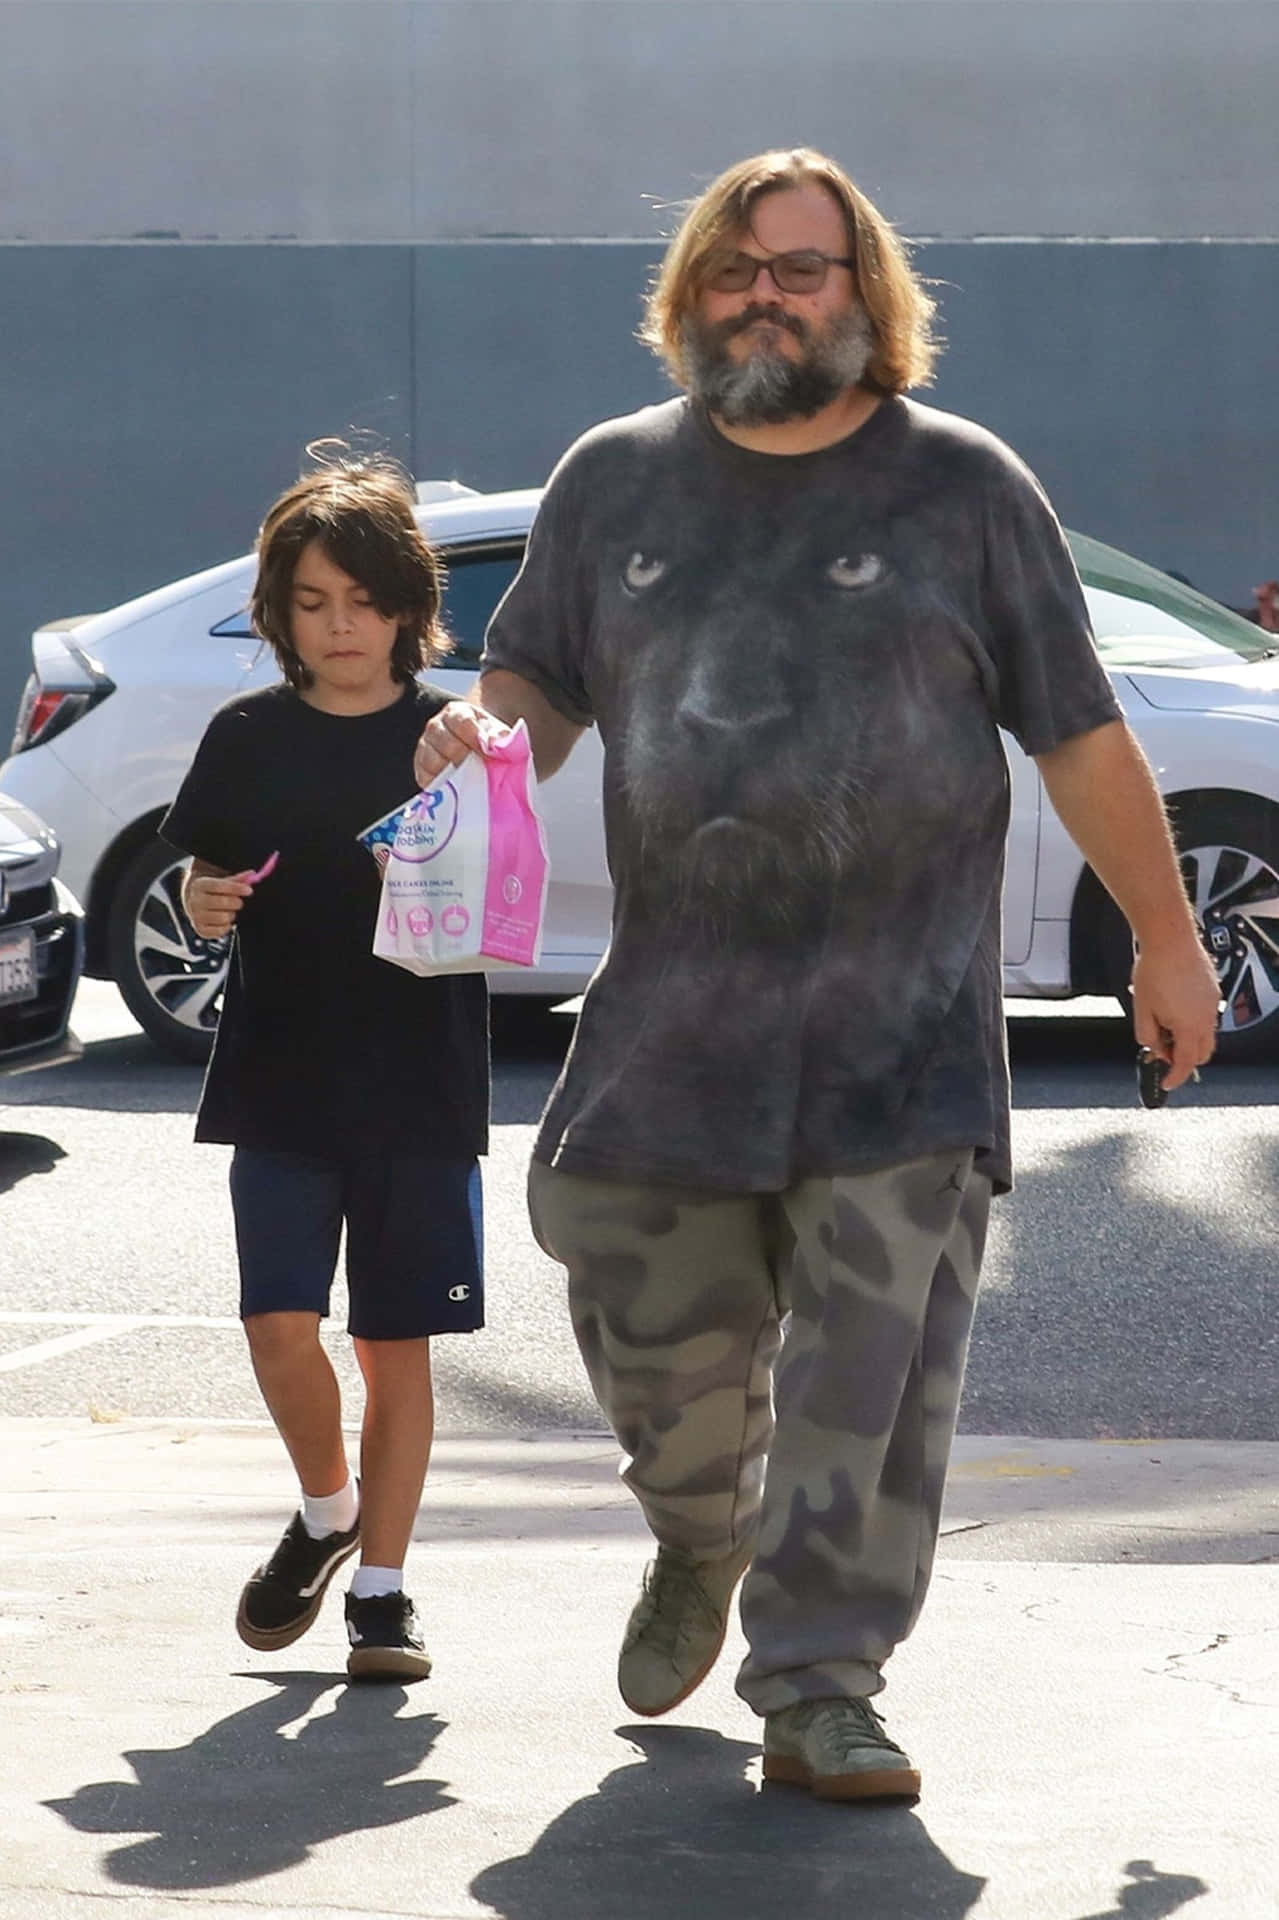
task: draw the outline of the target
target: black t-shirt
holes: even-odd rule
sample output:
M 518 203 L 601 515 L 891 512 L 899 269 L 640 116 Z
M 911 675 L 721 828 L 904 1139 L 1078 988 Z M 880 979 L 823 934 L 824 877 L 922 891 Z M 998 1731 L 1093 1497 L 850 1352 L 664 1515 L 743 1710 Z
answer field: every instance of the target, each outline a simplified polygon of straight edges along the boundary
M 338 716 L 319 711 L 282 684 L 234 698 L 215 714 L 160 832 L 174 846 L 230 873 L 257 868 L 278 848 L 280 862 L 240 911 L 220 1023 L 197 1118 L 196 1139 L 328 1156 L 383 1146 L 467 1159 L 487 1148 L 488 1072 L 486 983 L 482 974 L 419 978 L 371 954 L 381 880 L 374 860 L 355 835 L 413 794 L 413 750 L 425 723 L 446 701 L 437 689 L 414 685 L 389 707 L 365 716 Z

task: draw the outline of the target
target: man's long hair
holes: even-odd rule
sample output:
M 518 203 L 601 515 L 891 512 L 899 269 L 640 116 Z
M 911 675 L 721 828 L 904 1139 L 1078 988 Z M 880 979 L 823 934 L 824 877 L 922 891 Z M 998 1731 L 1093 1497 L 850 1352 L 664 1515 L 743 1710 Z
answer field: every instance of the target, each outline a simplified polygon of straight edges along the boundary
M 719 176 L 688 209 L 648 295 L 640 337 L 663 360 L 678 386 L 687 385 L 681 327 L 699 300 L 715 263 L 732 250 L 750 230 L 753 207 L 764 194 L 814 184 L 826 189 L 842 210 L 848 235 L 848 255 L 855 260 L 855 291 L 871 323 L 875 343 L 862 384 L 885 395 L 929 382 L 939 346 L 932 332 L 933 302 L 911 266 L 904 242 L 836 162 L 810 148 L 770 151 L 738 163 Z

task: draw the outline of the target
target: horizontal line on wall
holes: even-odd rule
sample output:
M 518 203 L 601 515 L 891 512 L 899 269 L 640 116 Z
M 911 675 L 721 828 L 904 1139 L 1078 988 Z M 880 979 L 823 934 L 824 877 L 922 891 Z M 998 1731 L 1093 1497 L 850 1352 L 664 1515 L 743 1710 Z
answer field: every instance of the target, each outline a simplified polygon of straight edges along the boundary
M 1064 235 L 1060 234 L 1020 235 L 981 234 L 966 236 L 931 235 L 908 236 L 912 244 L 951 244 L 993 246 L 1079 245 L 1094 246 L 1212 246 L 1219 245 L 1270 246 L 1279 245 L 1279 235 Z
M 280 235 L 223 236 L 219 235 L 170 236 L 144 233 L 135 235 L 46 240 L 0 235 L 0 247 L 64 249 L 81 247 L 165 249 L 235 247 L 274 248 L 284 250 L 378 248 L 458 247 L 665 247 L 668 237 L 585 235 L 519 235 L 338 237 L 319 239 Z
M 0 248 L 14 250 L 67 250 L 81 248 L 162 249 L 252 248 L 292 250 L 375 248 L 524 248 L 601 247 L 659 249 L 668 244 L 666 236 L 552 235 L 502 235 L 305 239 L 288 236 L 166 236 L 143 234 L 131 236 L 47 240 L 0 235 Z M 929 233 L 903 235 L 910 245 L 1147 247 L 1158 246 L 1278 246 L 1279 235 L 1237 234 L 1189 235 L 997 234 L 950 235 Z

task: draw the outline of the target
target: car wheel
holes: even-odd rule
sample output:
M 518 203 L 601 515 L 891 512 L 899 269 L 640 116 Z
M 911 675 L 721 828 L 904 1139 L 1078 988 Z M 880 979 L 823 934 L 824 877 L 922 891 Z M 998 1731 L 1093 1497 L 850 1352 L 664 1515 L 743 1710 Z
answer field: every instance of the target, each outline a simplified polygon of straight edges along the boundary
M 1186 888 L 1202 930 L 1205 947 L 1216 964 L 1224 1003 L 1215 1058 L 1228 1062 L 1272 1061 L 1279 1057 L 1279 813 L 1265 803 L 1240 797 L 1190 798 L 1170 804 Z M 1131 965 L 1131 941 L 1123 918 L 1106 896 L 1100 944 L 1108 985 L 1131 1014 L 1128 978 Z
M 111 973 L 131 1014 L 158 1045 L 185 1061 L 199 1063 L 208 1059 L 216 1029 L 229 957 L 229 941 L 203 941 L 196 935 L 181 905 L 180 888 L 187 861 L 157 837 L 143 847 L 125 871 L 111 905 L 108 927 L 108 957 Z

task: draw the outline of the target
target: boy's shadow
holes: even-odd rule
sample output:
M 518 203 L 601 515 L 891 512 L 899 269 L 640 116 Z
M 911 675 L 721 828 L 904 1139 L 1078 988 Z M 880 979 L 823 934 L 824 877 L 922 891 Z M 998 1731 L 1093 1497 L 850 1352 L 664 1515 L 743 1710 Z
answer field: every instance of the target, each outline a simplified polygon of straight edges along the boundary
M 0 1193 L 10 1190 L 22 1179 L 33 1174 L 47 1174 L 53 1171 L 60 1160 L 66 1157 L 64 1148 L 43 1136 L 0 1129 Z
M 81 1786 L 70 1798 L 45 1802 L 82 1833 L 152 1836 L 110 1852 L 104 1863 L 109 1878 L 129 1886 L 171 1890 L 226 1886 L 278 1873 L 304 1860 L 312 1847 L 341 1834 L 389 1825 L 454 1804 L 439 1781 L 412 1778 L 445 1725 L 432 1714 L 397 1715 L 407 1696 L 402 1687 L 350 1687 L 333 1675 L 279 1673 L 250 1675 L 275 1689 L 269 1696 L 215 1724 L 184 1747 L 126 1752 L 138 1782 L 104 1781 Z M 284 1730 L 313 1710 L 323 1693 L 339 1687 L 332 1711 L 314 1716 L 292 1736 Z
M 608 1775 L 596 1791 L 551 1822 L 528 1853 L 487 1867 L 471 1884 L 471 1894 L 508 1920 L 664 1920 L 675 1914 L 697 1914 L 700 1920 L 740 1920 L 741 1914 L 909 1914 L 912 1920 L 964 1920 L 987 1882 L 954 1866 L 938 1848 L 913 1810 L 899 1806 L 831 1806 L 793 1789 L 771 1786 L 759 1791 L 744 1773 L 759 1747 L 695 1727 L 626 1726 L 617 1732 L 643 1756 Z

